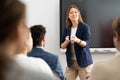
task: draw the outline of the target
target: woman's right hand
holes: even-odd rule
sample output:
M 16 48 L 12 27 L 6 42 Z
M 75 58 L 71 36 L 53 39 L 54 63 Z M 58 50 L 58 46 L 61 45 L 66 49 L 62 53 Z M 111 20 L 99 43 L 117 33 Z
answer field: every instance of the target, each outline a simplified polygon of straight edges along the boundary
M 70 42 L 69 37 L 70 36 L 66 36 L 65 41 Z
M 70 41 L 69 38 L 69 36 L 67 36 L 66 35 L 65 40 L 61 45 L 61 48 L 64 49 L 66 48 Z

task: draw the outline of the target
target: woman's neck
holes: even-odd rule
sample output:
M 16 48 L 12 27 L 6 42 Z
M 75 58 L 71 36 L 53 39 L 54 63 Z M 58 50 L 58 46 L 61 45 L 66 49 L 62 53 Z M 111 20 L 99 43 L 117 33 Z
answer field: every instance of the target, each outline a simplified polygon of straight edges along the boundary
M 9 41 L 5 41 L 5 42 L 0 44 L 0 52 L 9 53 L 7 54 L 14 55 L 19 54 L 23 54 L 27 55 L 28 50 L 25 48 L 26 49 L 17 48 L 16 45 L 17 47 L 15 40 L 13 43 Z
M 78 21 L 73 21 L 72 23 L 72 27 L 75 28 L 78 26 Z
M 11 43 L 7 44 L 9 43 L 2 43 L 4 44 L 0 44 L 0 52 L 8 53 L 8 54 L 12 55 L 16 54 L 16 50 L 14 44 L 9 44 Z

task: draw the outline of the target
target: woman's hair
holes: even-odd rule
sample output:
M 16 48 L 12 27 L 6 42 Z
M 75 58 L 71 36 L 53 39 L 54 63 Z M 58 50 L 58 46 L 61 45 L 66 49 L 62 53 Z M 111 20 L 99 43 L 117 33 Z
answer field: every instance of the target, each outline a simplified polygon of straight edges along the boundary
M 78 6 L 72 5 L 71 4 L 67 10 L 66 15 L 66 27 L 67 27 L 72 24 L 69 18 L 69 13 L 71 9 L 72 8 L 78 9 L 77 10 L 79 14 L 79 18 L 78 21 L 81 23 L 83 23 L 83 19 L 82 19 L 80 11 L 77 7 Z
M 33 47 L 37 46 L 41 46 L 42 45 L 42 41 L 46 33 L 46 28 L 44 26 L 40 25 L 35 25 L 31 27 L 30 30 L 32 35 L 33 41 Z
M 113 29 L 116 33 L 117 31 L 117 33 L 120 38 L 120 17 L 116 17 L 113 21 Z M 116 36 L 115 33 L 114 36 Z
M 5 42 L 3 41 L 9 40 L 7 39 L 11 40 L 11 41 L 16 39 L 16 35 L 18 27 L 18 25 L 21 19 L 25 17 L 25 5 L 21 2 L 18 0 L 0 0 L 0 45 L 2 48 L 1 44 Z M 11 68 L 11 64 L 14 64 L 15 62 L 13 56 L 8 54 L 9 53 L 5 53 L 1 51 L 1 48 L 0 51 L 0 80 L 5 80 L 5 78 L 6 78 L 9 71 L 10 69 L 11 71 L 12 66 Z
M 19 23 L 19 22 L 23 17 L 24 19 L 25 13 L 25 5 L 21 2 L 18 0 L 0 0 L 0 43 L 4 42 L 7 38 L 8 39 L 14 40 L 16 35 L 17 27 Z

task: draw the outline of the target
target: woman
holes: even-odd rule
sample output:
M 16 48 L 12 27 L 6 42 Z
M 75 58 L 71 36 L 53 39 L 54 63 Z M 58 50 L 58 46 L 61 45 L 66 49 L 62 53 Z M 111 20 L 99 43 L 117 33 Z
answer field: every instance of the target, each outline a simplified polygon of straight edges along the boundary
M 89 80 L 120 80 L 120 74 L 119 76 L 120 72 L 120 63 L 119 65 L 120 59 L 120 52 L 116 53 L 116 55 L 108 59 L 97 62 L 94 64 L 92 70 L 91 68 L 90 76 Z M 120 50 L 120 16 L 118 17 L 116 17 L 113 21 L 113 29 L 114 35 L 113 36 L 113 40 L 115 47 L 119 52 Z
M 90 35 L 90 31 L 89 26 L 84 23 L 81 16 L 79 9 L 74 5 L 71 5 L 68 9 L 66 15 L 66 29 L 65 27 L 64 32 L 62 36 L 61 48 L 65 49 L 66 48 L 67 48 L 66 55 L 67 61 L 67 65 L 68 67 L 65 73 L 65 75 L 67 79 L 68 80 L 75 80 L 78 75 L 79 75 L 80 79 L 81 80 L 85 80 L 88 76 L 88 69 L 89 65 L 93 64 L 92 63 L 92 59 L 91 54 L 89 48 Z
M 52 78 L 52 74 L 50 69 L 46 63 L 42 60 L 40 59 L 28 59 L 31 60 L 30 62 L 25 62 L 29 60 L 27 59 L 29 58 L 25 58 L 23 62 L 26 63 L 25 65 L 28 67 L 28 69 L 20 64 L 20 61 L 17 62 L 15 58 L 15 55 L 21 53 L 27 52 L 31 50 L 32 46 L 31 34 L 29 37 L 29 29 L 26 27 L 25 22 L 25 5 L 21 2 L 18 0 L 0 0 L 0 66 L 0 80 L 41 80 L 51 80 Z M 29 64 L 38 64 L 31 68 L 30 67 L 32 67 L 27 64 Z M 42 75 L 47 75 L 45 76 L 40 76 Z M 45 66 L 47 66 L 46 70 L 45 67 Z M 29 40 L 31 41 L 28 41 Z
M 19 47 L 16 45 L 18 45 L 17 38 L 18 37 L 17 34 L 18 27 L 21 27 L 20 24 L 23 25 L 24 25 L 23 20 L 21 19 L 23 19 L 25 7 L 24 4 L 17 0 L 0 0 L 0 66 L 1 64 L 0 69 L 0 80 L 22 80 L 20 79 L 22 72 L 21 74 L 21 69 L 19 65 L 16 62 L 14 58 L 15 57 L 15 53 L 17 53 Z

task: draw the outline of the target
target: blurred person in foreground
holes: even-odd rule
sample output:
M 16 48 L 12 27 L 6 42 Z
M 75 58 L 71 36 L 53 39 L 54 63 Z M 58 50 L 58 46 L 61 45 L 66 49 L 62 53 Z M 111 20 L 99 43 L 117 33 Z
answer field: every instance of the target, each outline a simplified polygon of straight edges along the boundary
M 120 49 L 120 17 L 116 17 L 113 22 L 113 32 L 114 36 L 113 34 L 113 39 L 115 47 L 118 51 L 118 53 L 116 53 L 116 55 L 108 59 L 101 61 L 97 62 L 94 64 L 92 70 L 91 68 L 90 76 L 89 80 L 120 80 L 120 74 L 119 76 L 120 72 L 120 63 L 119 65 L 120 61 L 120 51 L 119 53 Z
M 41 59 L 34 59 L 34 61 L 32 61 L 32 59 L 28 61 L 28 59 L 24 59 L 24 61 L 23 61 L 27 67 L 31 67 L 28 65 L 35 65 L 34 67 L 28 68 L 28 69 L 21 64 L 20 61 L 16 60 L 17 57 L 15 55 L 19 53 L 21 53 L 25 50 L 26 50 L 26 54 L 30 49 L 26 48 L 29 47 L 26 45 L 32 45 L 32 43 L 27 42 L 26 41 L 28 39 L 31 37 L 27 35 L 29 34 L 29 33 L 28 29 L 25 24 L 25 6 L 21 1 L 17 0 L 0 0 L 0 80 L 52 80 L 53 75 L 48 65 Z M 46 69 L 43 67 L 47 67 Z M 32 62 L 32 63 L 30 62 L 31 60 Z M 24 38 L 25 37 L 26 37 L 28 38 Z M 24 42 L 23 40 L 25 40 Z M 32 40 L 30 41 L 32 42 Z

